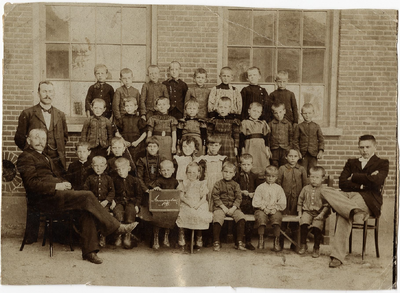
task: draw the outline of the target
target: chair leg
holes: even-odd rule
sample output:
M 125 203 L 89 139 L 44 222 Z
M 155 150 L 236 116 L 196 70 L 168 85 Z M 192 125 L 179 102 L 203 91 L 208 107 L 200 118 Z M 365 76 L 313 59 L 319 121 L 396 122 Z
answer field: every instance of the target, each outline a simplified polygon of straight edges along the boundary
M 50 257 L 54 256 L 53 255 L 53 218 L 50 218 L 49 221 L 49 234 L 50 250 Z
M 27 231 L 25 229 L 25 232 L 23 240 L 19 251 L 23 251 L 24 246 L 26 242 L 27 235 Z
M 352 240 L 353 228 L 350 233 L 349 240 L 349 254 L 353 253 L 352 252 Z
M 27 239 L 28 233 L 28 225 L 29 225 L 28 221 L 29 217 L 27 215 L 27 218 L 25 230 L 23 240 L 19 251 L 23 251 L 23 249 L 25 245 Z
M 375 241 L 376 257 L 378 258 L 380 257 L 379 250 L 378 235 L 379 237 L 379 219 L 378 217 L 375 221 L 375 227 L 374 231 L 375 237 Z
M 363 236 L 362 253 L 362 260 L 364 260 L 365 252 L 366 248 L 366 244 L 368 231 L 368 221 L 367 219 L 364 223 L 363 232 Z
M 191 244 L 190 250 L 191 248 L 190 252 L 191 250 L 191 254 L 193 254 L 194 240 L 194 231 L 192 228 L 191 233 L 191 243 L 190 246 Z
M 46 238 L 49 232 L 49 227 L 48 229 L 49 223 L 47 218 L 45 218 L 45 228 L 43 236 L 42 246 L 45 246 L 46 242 Z
M 73 220 L 72 215 L 69 215 L 68 222 L 69 236 L 69 240 L 70 250 L 73 251 L 74 251 L 73 244 L 72 236 L 73 230 Z

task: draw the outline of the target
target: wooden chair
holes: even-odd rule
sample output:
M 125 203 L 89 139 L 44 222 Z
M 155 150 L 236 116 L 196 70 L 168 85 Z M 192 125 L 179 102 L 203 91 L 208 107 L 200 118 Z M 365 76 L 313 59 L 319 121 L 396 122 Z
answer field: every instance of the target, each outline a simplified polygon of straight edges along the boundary
M 23 240 L 20 249 L 21 252 L 23 250 L 30 232 L 29 230 L 31 227 L 31 223 L 30 221 L 38 219 L 40 221 L 45 223 L 45 230 L 44 232 L 42 246 L 45 246 L 47 237 L 49 239 L 50 257 L 54 256 L 53 255 L 53 223 L 58 222 L 66 222 L 69 232 L 68 240 L 71 251 L 74 251 L 73 246 L 73 241 L 72 237 L 73 229 L 73 216 L 70 212 L 58 213 L 50 212 L 46 213 L 36 210 L 34 206 L 29 203 L 27 198 L 27 215 L 25 231 Z
M 362 255 L 362 260 L 364 260 L 365 253 L 366 249 L 366 245 L 367 239 L 368 229 L 374 229 L 375 243 L 376 257 L 378 258 L 380 257 L 379 250 L 379 245 L 378 241 L 379 237 L 379 217 L 377 218 L 370 216 L 368 220 L 361 224 L 359 223 L 353 223 L 352 230 L 350 234 L 349 241 L 349 253 L 352 253 L 352 239 L 353 229 L 363 229 L 363 234 Z M 375 220 L 374 224 L 368 224 L 369 219 L 370 220 Z
M 349 253 L 352 253 L 352 245 L 353 231 L 354 229 L 359 230 L 363 230 L 362 256 L 362 260 L 364 260 L 365 253 L 366 249 L 366 245 L 368 232 L 368 229 L 373 230 L 374 230 L 376 257 L 378 258 L 380 257 L 379 248 L 379 217 L 374 217 L 370 215 L 368 219 L 362 223 L 354 223 L 353 221 L 352 227 L 349 238 Z M 382 185 L 381 188 L 381 194 L 383 194 L 384 190 L 384 185 Z M 374 224 L 369 224 L 368 221 L 371 220 L 375 220 Z M 335 229 L 336 231 L 337 222 L 338 218 L 336 216 L 336 220 Z

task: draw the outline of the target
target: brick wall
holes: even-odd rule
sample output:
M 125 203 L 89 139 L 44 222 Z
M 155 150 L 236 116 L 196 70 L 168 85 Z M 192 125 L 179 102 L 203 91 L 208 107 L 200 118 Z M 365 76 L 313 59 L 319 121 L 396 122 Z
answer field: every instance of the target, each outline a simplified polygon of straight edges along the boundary
M 381 10 L 341 10 L 338 89 L 338 98 L 337 127 L 343 129 L 343 136 L 327 140 L 326 154 L 323 164 L 330 165 L 330 173 L 334 173 L 337 179 L 347 158 L 359 156 L 357 148 L 357 139 L 360 135 L 368 133 L 373 134 L 378 140 L 377 155 L 390 160 L 390 169 L 385 188 L 386 194 L 393 196 L 395 191 L 396 178 L 397 118 L 397 52 L 396 46 L 397 40 L 397 12 Z
M 217 82 L 217 64 L 218 28 L 217 7 L 191 6 L 171 6 L 158 6 L 158 43 L 157 47 L 158 53 L 158 64 L 161 70 L 162 74 L 166 74 L 166 70 L 170 62 L 176 60 L 180 62 L 182 66 L 181 78 L 188 84 L 193 84 L 193 74 L 195 69 L 201 67 L 205 69 L 208 73 L 209 82 L 213 87 Z
M 9 160 L 15 164 L 20 151 L 15 145 L 13 138 L 15 133 L 18 117 L 22 110 L 33 105 L 34 101 L 32 93 L 33 88 L 33 54 L 32 47 L 33 43 L 32 28 L 32 4 L 16 5 L 8 4 L 4 6 L 4 46 L 3 99 L 3 122 L 2 145 L 2 156 L 3 160 Z M 22 184 L 21 179 L 18 175 L 14 180 L 6 183 L 2 182 L 2 208 L 1 212 L 2 222 L 2 235 L 8 235 L 12 236 L 21 234 L 24 228 L 25 214 L 25 203 L 24 190 Z
M 3 141 L 3 159 L 8 159 L 14 162 L 14 156 L 19 154 L 19 151 L 15 144 L 13 139 L 16 129 L 18 116 L 22 110 L 33 105 L 33 97 L 32 93 L 33 87 L 33 55 L 32 46 L 33 42 L 32 31 L 32 5 L 29 4 L 19 5 L 6 4 L 4 14 L 4 64 L 3 87 L 3 133 L 2 137 Z M 3 184 L 4 189 L 10 187 Z M 23 189 L 18 190 L 23 192 Z

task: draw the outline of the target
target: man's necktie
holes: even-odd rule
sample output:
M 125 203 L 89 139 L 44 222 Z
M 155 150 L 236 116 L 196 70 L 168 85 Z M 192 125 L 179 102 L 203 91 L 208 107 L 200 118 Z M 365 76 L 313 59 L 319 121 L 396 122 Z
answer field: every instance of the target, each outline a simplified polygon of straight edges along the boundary
M 47 113 L 51 114 L 52 107 L 51 107 L 47 110 L 42 107 L 41 108 L 43 112 L 47 112 Z

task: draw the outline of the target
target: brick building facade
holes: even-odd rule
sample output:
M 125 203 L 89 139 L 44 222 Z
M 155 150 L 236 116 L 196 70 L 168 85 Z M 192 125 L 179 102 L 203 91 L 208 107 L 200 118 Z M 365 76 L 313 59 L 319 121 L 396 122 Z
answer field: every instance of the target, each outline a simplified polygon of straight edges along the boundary
M 378 141 L 377 155 L 390 160 L 390 172 L 386 182 L 385 196 L 396 196 L 397 132 L 397 58 L 396 53 L 398 12 L 393 10 L 343 10 L 330 12 L 333 16 L 326 22 L 329 27 L 330 43 L 325 55 L 327 62 L 336 66 L 324 68 L 329 72 L 329 84 L 325 88 L 329 95 L 323 106 L 329 118 L 322 117 L 326 141 L 325 155 L 320 163 L 334 179 L 337 187 L 337 179 L 347 159 L 358 155 L 357 139 L 361 134 L 370 133 L 375 135 Z M 13 139 L 17 125 L 18 116 L 22 110 L 37 103 L 37 84 L 43 77 L 44 68 L 39 57 L 42 46 L 49 46 L 40 34 L 41 20 L 45 18 L 43 8 L 38 4 L 5 5 L 4 30 L 3 120 L 3 130 L 2 235 L 22 235 L 25 218 L 25 196 L 23 187 L 19 176 L 12 177 L 13 168 L 11 163 L 15 163 L 20 151 L 15 145 Z M 202 67 L 208 71 L 208 87 L 219 83 L 218 74 L 221 67 L 228 65 L 230 58 L 226 55 L 228 50 L 226 44 L 226 23 L 220 18 L 227 13 L 226 8 L 197 6 L 146 6 L 147 27 L 146 60 L 144 65 L 158 64 L 164 74 L 169 63 L 173 60 L 178 60 L 182 64 L 183 72 L 181 78 L 191 86 L 193 82 L 192 77 L 194 69 Z M 67 145 L 67 158 L 68 162 L 75 158 L 74 146 L 80 135 L 81 119 L 67 113 L 69 130 L 69 141 Z M 264 84 L 269 93 L 275 88 L 271 79 Z M 7 181 L 4 178 L 4 166 L 8 166 L 7 172 L 11 174 Z M 114 74 L 112 84 L 115 88 L 119 86 L 118 79 Z M 143 81 L 139 79 L 135 85 L 140 89 Z M 238 87 L 244 86 L 242 82 L 237 82 Z M 56 97 L 60 87 L 56 86 Z

